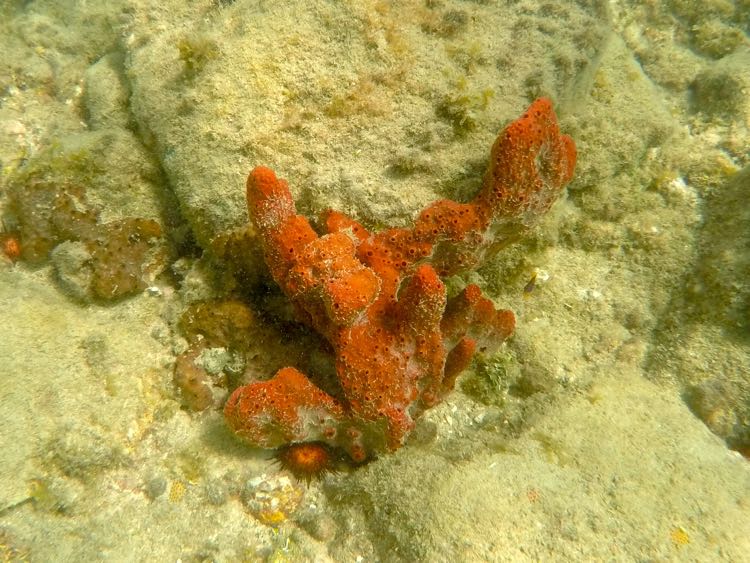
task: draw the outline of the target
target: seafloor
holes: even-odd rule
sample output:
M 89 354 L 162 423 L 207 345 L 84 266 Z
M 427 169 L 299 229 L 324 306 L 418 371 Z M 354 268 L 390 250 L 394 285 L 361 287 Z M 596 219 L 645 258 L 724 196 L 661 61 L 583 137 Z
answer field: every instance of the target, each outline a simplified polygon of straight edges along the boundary
M 183 0 L 4 0 L 0 9 L 0 207 L 5 225 L 5 256 L 0 257 L 0 552 L 6 561 L 742 561 L 750 554 L 750 59 L 749 0 L 564 0 L 559 2 L 474 0 L 343 1 Z M 574 137 L 580 153 L 574 181 L 535 233 L 453 284 L 478 283 L 497 304 L 517 312 L 518 331 L 497 355 L 478 359 L 443 403 L 424 414 L 409 444 L 362 467 L 326 475 L 308 486 L 289 478 L 264 453 L 236 442 L 223 424 L 218 387 L 215 406 L 194 413 L 172 381 L 175 360 L 187 347 L 177 319 L 188 304 L 216 297 L 223 280 L 207 257 L 218 235 L 246 224 L 243 179 L 255 164 L 269 165 L 289 181 L 301 211 L 311 216 L 330 205 L 374 226 L 402 225 L 438 196 L 465 200 L 477 191 L 493 137 L 542 94 L 554 100 L 563 131 Z M 33 217 L 46 213 L 38 193 L 66 193 L 79 228 L 86 212 L 73 185 L 100 209 L 99 226 L 132 217 L 159 222 L 168 242 L 166 267 L 132 295 L 104 303 L 105 285 L 92 285 L 91 257 L 78 241 L 43 247 L 32 260 L 12 260 L 20 205 Z M 245 369 L 266 370 L 271 352 L 260 346 Z M 227 358 L 214 371 L 232 371 Z M 220 359 L 224 348 L 207 350 Z

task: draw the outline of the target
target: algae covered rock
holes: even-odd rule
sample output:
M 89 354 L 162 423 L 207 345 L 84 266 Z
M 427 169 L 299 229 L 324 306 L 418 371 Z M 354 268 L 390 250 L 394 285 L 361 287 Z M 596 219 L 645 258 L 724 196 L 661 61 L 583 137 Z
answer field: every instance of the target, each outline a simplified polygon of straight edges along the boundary
M 160 225 L 155 221 L 148 219 L 126 219 L 98 226 L 86 237 L 70 239 L 55 247 L 50 256 L 58 280 L 64 290 L 79 300 L 115 300 L 138 292 L 150 285 L 165 266 L 166 251 L 162 238 Z
M 54 269 L 57 280 L 64 292 L 78 300 L 85 301 L 89 298 L 89 291 L 93 274 L 91 263 L 92 258 L 86 244 L 80 241 L 69 240 L 57 245 L 49 255 Z
M 525 1 L 523 11 L 480 2 L 472 5 L 473 15 L 440 2 L 383 3 L 376 11 L 365 6 L 296 1 L 259 7 L 255 2 L 242 0 L 218 7 L 215 2 L 198 2 L 178 8 L 184 24 L 175 29 L 165 24 L 174 14 L 136 7 L 134 17 L 139 24 L 128 47 L 126 70 L 132 90 L 131 109 L 140 129 L 148 136 L 200 247 L 207 248 L 218 234 L 247 223 L 247 216 L 241 190 L 247 172 L 256 165 L 267 165 L 287 177 L 302 210 L 319 211 L 329 206 L 376 223 L 405 223 L 416 210 L 440 196 L 472 195 L 478 190 L 489 144 L 503 124 L 534 98 L 546 94 L 562 103 L 601 48 L 605 35 L 600 6 L 569 1 L 557 3 L 553 19 L 539 3 Z
M 750 126 L 750 101 L 748 101 L 748 92 L 750 88 L 750 47 L 724 57 L 698 74 L 693 82 L 691 91 L 694 110 L 701 112 L 710 117 L 726 118 L 744 123 L 746 128 Z
M 19 229 L 22 258 L 32 263 L 38 263 L 46 260 L 50 251 L 59 243 L 71 240 L 79 240 L 90 236 L 98 221 L 99 213 L 86 199 L 84 188 L 78 185 L 69 185 L 37 180 L 31 180 L 21 188 L 17 187 L 11 194 L 10 208 Z
M 674 380 L 681 386 L 683 398 L 695 415 L 732 448 L 746 455 L 750 454 L 750 434 L 747 429 L 750 419 L 750 355 L 746 352 L 750 339 L 750 235 L 750 209 L 745 203 L 750 184 L 750 167 L 746 167 L 706 196 L 703 210 L 704 220 L 698 234 L 698 251 L 692 268 L 686 274 L 684 284 L 672 298 L 669 311 L 661 321 L 647 365 L 648 372 L 654 377 Z
M 84 85 L 84 103 L 86 110 L 87 121 L 93 129 L 118 128 L 127 128 L 130 124 L 128 105 L 128 89 L 123 76 L 124 58 L 120 53 L 113 52 L 106 55 L 93 64 L 86 70 Z
M 750 328 L 750 243 L 750 208 L 747 204 L 747 195 L 750 191 L 750 164 L 729 180 L 720 189 L 709 195 L 706 202 L 706 220 L 701 233 L 701 255 L 697 261 L 694 280 L 689 286 L 689 307 L 705 321 L 719 324 L 747 339 Z
M 178 324 L 179 331 L 188 343 L 188 348 L 177 357 L 173 371 L 173 381 L 180 393 L 183 405 L 190 410 L 201 411 L 218 404 L 227 387 L 236 385 L 240 378 L 266 377 L 290 357 L 301 357 L 306 351 L 307 339 L 301 339 L 297 342 L 285 342 L 282 335 L 265 321 L 246 304 L 238 300 L 227 299 L 197 302 L 188 306 L 183 313 Z
M 145 288 L 161 270 L 165 264 L 165 251 L 163 243 L 161 225 L 152 219 L 130 218 L 102 225 L 101 234 L 91 238 L 88 242 L 92 258 L 93 272 L 91 291 L 95 297 L 103 299 L 114 299 L 134 293 Z
M 160 223 L 159 205 L 149 182 L 132 182 L 123 189 L 115 188 L 117 183 L 128 179 L 128 175 L 115 173 L 99 160 L 104 149 L 120 154 L 122 168 L 131 171 L 132 160 L 122 156 L 129 141 L 126 134 L 94 134 L 75 136 L 65 145 L 54 146 L 40 153 L 24 167 L 16 171 L 10 180 L 10 199 L 7 213 L 20 235 L 21 259 L 39 265 L 52 256 L 58 278 L 74 297 L 85 300 L 92 299 L 111 300 L 130 295 L 145 288 L 166 265 L 166 246 Z M 52 251 L 62 243 L 69 243 L 57 252 Z M 146 215 L 138 217 L 128 217 L 129 212 Z
M 99 210 L 88 202 L 85 189 L 75 185 L 60 185 L 50 182 L 32 181 L 12 193 L 11 208 L 21 236 L 22 257 L 32 263 L 40 263 L 51 257 L 61 284 L 76 298 L 111 300 L 132 294 L 145 288 L 165 266 L 166 253 L 160 224 L 152 219 L 133 218 L 101 223 Z

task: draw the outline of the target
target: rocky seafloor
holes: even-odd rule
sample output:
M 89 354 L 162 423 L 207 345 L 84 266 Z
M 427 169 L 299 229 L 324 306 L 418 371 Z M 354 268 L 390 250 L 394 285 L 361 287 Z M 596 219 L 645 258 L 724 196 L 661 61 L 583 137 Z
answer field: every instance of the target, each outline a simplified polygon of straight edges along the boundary
M 750 5 L 746 1 L 488 2 L 414 0 L 401 2 L 133 1 L 49 1 L 2 3 L 0 79 L 0 198 L 5 256 L 0 256 L 0 424 L 0 552 L 7 561 L 93 561 L 741 560 L 750 549 L 750 218 L 746 202 L 750 187 Z M 355 469 L 342 469 L 308 485 L 280 470 L 267 452 L 242 446 L 226 429 L 220 410 L 227 383 L 241 371 L 269 377 L 292 354 L 311 355 L 317 342 L 304 334 L 284 348 L 274 339 L 284 307 L 250 250 L 242 259 L 256 267 L 237 268 L 232 237 L 247 225 L 243 182 L 251 167 L 267 164 L 288 180 L 301 212 L 311 217 L 330 206 L 375 227 L 407 224 L 422 207 L 440 196 L 467 201 L 479 187 L 492 139 L 502 127 L 542 94 L 554 99 L 562 130 L 576 140 L 579 158 L 574 181 L 535 233 L 450 285 L 477 283 L 499 305 L 517 312 L 517 332 L 498 354 L 476 360 L 444 402 L 425 413 L 407 446 Z M 197 410 L 174 380 L 175 363 L 193 343 L 184 311 L 230 294 L 252 309 L 240 329 L 256 335 L 240 356 L 225 341 L 208 343 L 201 360 L 215 382 Z M 21 242 L 19 260 L 7 253 L 9 239 Z

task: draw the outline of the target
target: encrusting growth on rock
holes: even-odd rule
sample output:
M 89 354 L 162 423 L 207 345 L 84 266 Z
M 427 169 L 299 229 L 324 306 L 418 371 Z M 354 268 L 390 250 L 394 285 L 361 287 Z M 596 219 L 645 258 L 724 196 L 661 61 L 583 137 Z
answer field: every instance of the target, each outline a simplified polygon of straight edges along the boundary
M 370 234 L 361 224 L 333 210 L 324 216 L 326 234 L 319 236 L 304 217 L 297 214 L 287 183 L 265 167 L 254 168 L 247 181 L 247 199 L 250 216 L 260 236 L 267 265 L 275 281 L 292 302 L 300 319 L 322 334 L 332 347 L 342 398 L 330 396 L 292 366 L 281 369 L 269 380 L 236 388 L 223 409 L 230 429 L 253 446 L 275 448 L 295 443 L 317 442 L 345 450 L 353 461 L 362 462 L 378 452 L 398 449 L 415 425 L 415 417 L 438 402 L 452 389 L 457 375 L 468 366 L 476 349 L 496 348 L 513 332 L 515 321 L 512 311 L 496 309 L 473 283 L 452 299 L 447 299 L 442 277 L 473 268 L 486 256 L 523 236 L 552 205 L 573 175 L 576 157 L 575 144 L 569 136 L 561 135 L 550 99 L 536 99 L 523 116 L 506 127 L 494 143 L 481 191 L 469 204 L 445 199 L 434 202 L 420 213 L 413 228 L 394 228 Z
M 73 296 L 85 300 L 114 301 L 134 294 L 146 288 L 164 269 L 167 259 L 167 249 L 161 225 L 152 218 L 127 217 L 104 222 L 97 207 L 88 201 L 85 187 L 78 185 L 33 178 L 11 186 L 9 210 L 18 226 L 14 260 L 20 258 L 32 264 L 39 264 L 52 257 L 58 279 L 63 287 Z M 71 248 L 75 249 L 78 259 L 72 260 Z

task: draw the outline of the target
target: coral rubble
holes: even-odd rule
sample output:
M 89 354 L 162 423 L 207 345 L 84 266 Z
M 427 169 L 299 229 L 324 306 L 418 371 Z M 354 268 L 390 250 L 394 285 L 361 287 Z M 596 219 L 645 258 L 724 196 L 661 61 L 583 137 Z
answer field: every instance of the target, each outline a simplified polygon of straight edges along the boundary
M 394 228 L 370 234 L 364 226 L 338 212 L 329 211 L 324 218 L 326 234 L 319 236 L 303 216 L 297 215 L 289 187 L 268 168 L 256 167 L 247 180 L 247 199 L 250 216 L 261 239 L 266 263 L 275 281 L 292 302 L 300 319 L 323 335 L 333 349 L 341 396 L 335 397 L 320 389 L 295 367 L 285 367 L 268 381 L 252 383 L 234 390 L 223 411 L 231 430 L 251 444 L 272 449 L 292 443 L 318 441 L 345 450 L 354 461 L 363 461 L 379 451 L 391 451 L 400 447 L 415 425 L 414 419 L 452 389 L 456 377 L 469 363 L 475 351 L 498 346 L 513 332 L 515 321 L 512 311 L 497 310 L 475 284 L 449 300 L 441 277 L 475 268 L 485 257 L 523 236 L 552 205 L 573 175 L 576 153 L 572 139 L 560 132 L 550 99 L 537 99 L 522 117 L 507 126 L 494 143 L 481 191 L 469 204 L 441 199 L 420 212 L 413 228 Z

